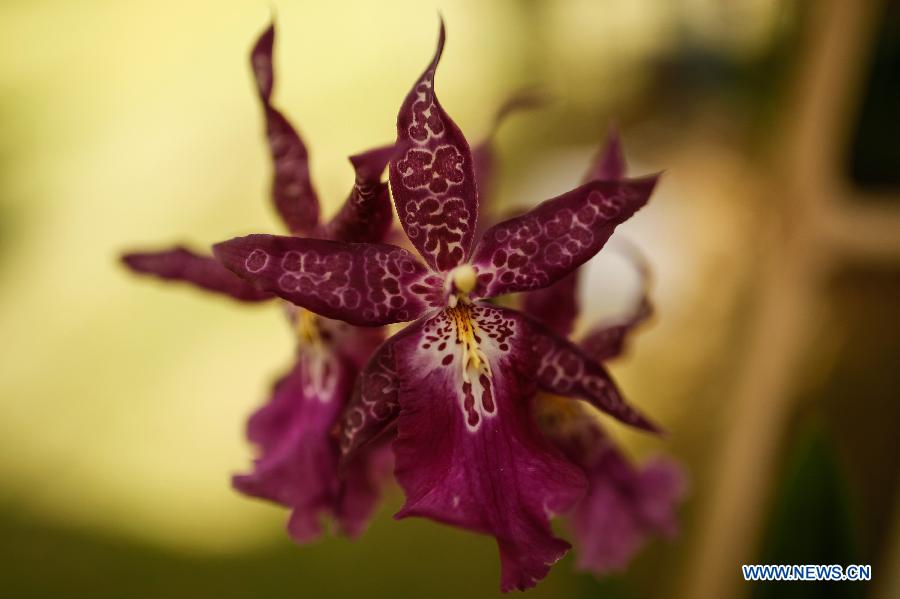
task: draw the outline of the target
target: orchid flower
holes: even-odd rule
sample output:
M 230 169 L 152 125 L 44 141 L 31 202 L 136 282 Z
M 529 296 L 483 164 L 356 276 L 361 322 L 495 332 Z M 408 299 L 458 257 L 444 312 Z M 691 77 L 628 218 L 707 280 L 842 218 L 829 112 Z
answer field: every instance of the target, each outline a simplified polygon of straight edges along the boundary
M 606 370 L 577 346 L 524 315 L 483 301 L 498 295 L 543 288 L 566 276 L 599 251 L 614 230 L 647 202 L 658 177 L 613 181 L 594 181 L 545 202 L 528 213 L 492 226 L 475 242 L 478 198 L 472 155 L 465 137 L 436 99 L 433 79 L 446 40 L 442 23 L 436 54 L 399 109 L 396 153 L 389 167 L 392 196 L 404 231 L 424 261 L 398 246 L 254 234 L 216 244 L 213 253 L 226 267 L 258 287 L 323 316 L 365 327 L 415 321 L 382 344 L 362 371 L 352 405 L 345 413 L 340 444 L 348 461 L 374 439 L 392 434 L 396 477 L 407 498 L 397 517 L 420 516 L 494 536 L 500 549 L 502 591 L 532 587 L 567 550 L 570 544 L 552 535 L 550 515 L 567 511 L 584 495 L 587 483 L 581 468 L 567 459 L 538 429 L 528 406 L 537 388 L 561 396 L 584 399 L 623 422 L 651 432 L 658 428 L 625 402 Z
M 539 394 L 533 407 L 541 429 L 567 457 L 582 467 L 588 478 L 588 492 L 569 514 L 577 553 L 577 567 L 600 575 L 625 568 L 647 538 L 656 534 L 671 538 L 677 532 L 676 507 L 684 495 L 685 477 L 681 467 L 671 459 L 659 457 L 640 467 L 633 465 L 605 432 L 592 408 L 548 394 Z M 582 350 L 598 362 L 604 362 L 621 356 L 630 333 L 654 314 L 648 291 L 650 274 L 648 264 L 632 245 L 624 245 L 627 257 L 637 266 L 641 282 L 641 293 L 634 306 L 623 317 L 593 326 L 579 343 Z M 561 335 L 569 336 L 579 312 L 577 300 L 578 270 L 552 286 L 523 296 L 523 310 Z M 617 131 L 612 129 L 606 145 L 585 179 L 622 180 L 626 168 Z
M 339 531 L 352 536 L 361 533 L 378 497 L 377 484 L 384 456 L 376 453 L 364 456 L 338 473 L 339 449 L 332 431 L 350 397 L 356 375 L 384 337 L 382 329 L 362 329 L 322 317 L 283 301 L 296 336 L 297 354 L 293 367 L 275 384 L 270 400 L 249 419 L 247 438 L 260 449 L 251 472 L 232 478 L 236 490 L 284 505 L 292 510 L 288 526 L 289 535 L 297 542 L 309 542 L 321 535 L 320 514 L 327 513 L 335 517 Z M 350 158 L 357 176 L 347 201 L 332 220 L 320 224 L 318 200 L 310 176 L 306 146 L 292 125 L 270 102 L 275 78 L 272 61 L 275 31 L 272 25 L 260 37 L 251 52 L 251 63 L 264 112 L 269 146 L 274 165 L 272 196 L 278 214 L 292 234 L 342 241 L 380 242 L 390 229 L 392 215 L 387 183 L 380 180 L 394 146 L 378 148 Z M 122 258 L 131 270 L 169 280 L 180 281 L 245 302 L 276 300 L 276 296 L 233 274 L 213 258 L 178 247 L 158 252 L 128 254 Z

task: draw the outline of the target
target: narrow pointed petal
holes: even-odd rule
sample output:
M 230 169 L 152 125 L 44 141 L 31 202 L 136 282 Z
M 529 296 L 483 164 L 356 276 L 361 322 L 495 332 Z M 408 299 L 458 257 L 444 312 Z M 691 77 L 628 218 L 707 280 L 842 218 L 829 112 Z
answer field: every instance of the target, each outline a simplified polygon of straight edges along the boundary
M 626 402 L 609 374 L 601 365 L 590 358 L 577 346 L 534 320 L 529 320 L 529 324 L 533 348 L 538 360 L 537 375 L 538 385 L 543 391 L 560 396 L 583 399 L 607 414 L 628 425 L 651 432 L 658 433 L 662 430 L 635 408 Z
M 416 336 L 421 335 L 422 320 L 410 325 L 384 342 L 373 354 L 362 370 L 356 382 L 353 395 L 343 415 L 340 430 L 340 445 L 344 461 L 352 459 L 360 449 L 381 438 L 394 429 L 400 409 L 398 397 L 400 385 L 398 375 L 396 346 L 398 342 L 412 335 Z
M 573 330 L 579 311 L 578 291 L 579 271 L 576 269 L 549 287 L 528 292 L 522 295 L 522 311 L 543 323 L 546 327 L 562 337 L 568 337 Z
M 600 362 L 604 362 L 619 357 L 624 351 L 627 340 L 634 329 L 652 317 L 654 309 L 649 296 L 649 289 L 651 276 L 649 266 L 644 258 L 637 249 L 631 246 L 626 246 L 628 250 L 627 255 L 639 271 L 641 282 L 641 291 L 636 303 L 627 315 L 610 322 L 593 327 L 582 340 L 579 344 L 584 352 L 594 360 Z
M 303 235 L 310 233 L 317 226 L 319 215 L 319 202 L 311 180 L 306 146 L 290 122 L 270 103 L 274 84 L 273 50 L 275 35 L 274 25 L 270 25 L 257 41 L 251 53 L 251 64 L 265 116 L 268 142 L 274 167 L 274 174 L 272 186 L 272 197 L 277 211 L 291 233 Z
M 532 587 L 567 550 L 569 544 L 553 536 L 548 517 L 571 507 L 583 493 L 585 481 L 580 470 L 566 460 L 536 429 L 528 408 L 533 389 L 533 361 L 526 327 L 517 313 L 487 305 L 462 305 L 442 311 L 422 324 L 421 330 L 397 343 L 396 356 L 400 384 L 398 430 L 393 446 L 396 460 L 395 477 L 406 493 L 406 503 L 396 517 L 419 516 L 494 536 L 501 554 L 501 590 L 524 589 Z
M 590 331 L 580 343 L 582 350 L 596 362 L 605 362 L 618 357 L 624 352 L 629 335 L 636 327 L 650 318 L 654 312 L 652 306 L 646 297 L 642 297 L 639 304 L 630 315 L 616 322 L 597 327 Z
M 602 248 L 617 226 L 629 218 L 648 201 L 657 180 L 656 175 L 647 178 L 617 181 L 593 181 L 541 204 L 527 213 L 500 223 L 487 230 L 475 250 L 472 260 L 479 273 L 479 284 L 474 296 L 484 298 L 519 291 L 528 291 L 549 286 L 577 268 L 593 256 Z
M 579 310 L 577 292 L 579 277 L 579 271 L 575 270 L 551 286 L 527 293 L 523 301 L 523 311 L 542 322 L 559 335 L 567 337 L 572 333 Z M 616 181 L 625 178 L 626 166 L 622 152 L 618 130 L 615 126 L 611 126 L 608 133 L 606 143 L 584 178 L 585 183 L 596 180 Z M 604 336 L 614 335 L 611 330 L 605 333 L 597 332 Z M 622 340 L 628 331 L 624 329 L 621 333 Z M 600 361 L 595 354 L 588 352 L 591 356 Z
M 430 266 L 441 271 L 449 271 L 467 258 L 472 245 L 478 213 L 478 200 L 472 158 L 468 143 L 460 130 L 440 105 L 434 90 L 435 72 L 444 46 L 445 34 L 442 22 L 437 50 L 431 63 L 417 81 L 405 100 L 398 115 L 397 157 L 390 164 L 390 183 L 399 219 L 410 240 Z
M 293 369 L 276 384 L 270 401 L 251 417 L 248 427 L 248 437 L 262 450 L 251 473 L 234 477 L 233 484 L 240 492 L 281 504 L 293 510 L 289 523 L 289 532 L 295 541 L 306 544 L 321 535 L 320 518 L 325 514 L 334 514 L 341 499 L 341 483 L 338 477 L 336 444 L 330 433 L 350 391 L 351 374 L 346 364 L 333 354 L 302 353 Z
M 342 418 L 340 442 L 342 454 L 349 458 L 373 440 L 379 438 L 392 427 L 399 412 L 398 394 L 399 388 L 394 346 L 398 338 L 394 336 L 381 346 L 366 365 L 358 378 L 354 393 Z
M 316 237 L 346 242 L 367 243 L 377 243 L 383 241 L 391 226 L 392 210 L 388 184 L 381 181 L 381 175 L 394 152 L 394 145 L 377 148 L 349 158 L 357 175 L 349 197 L 334 218 L 321 228 Z
M 131 270 L 138 273 L 151 275 L 166 280 L 187 282 L 205 290 L 229 296 L 240 301 L 257 302 L 274 298 L 272 294 L 257 288 L 251 283 L 242 279 L 224 267 L 214 257 L 197 254 L 183 247 L 178 246 L 170 249 L 156 252 L 141 252 L 129 253 L 122 256 L 123 263 Z
M 213 249 L 215 257 L 229 269 L 243 278 L 299 306 L 326 317 L 341 320 L 357 326 L 377 326 L 415 319 L 426 310 L 430 302 L 441 301 L 441 281 L 409 252 L 398 247 L 382 244 L 351 244 L 325 240 L 265 235 L 251 235 L 216 244 Z
M 584 178 L 585 182 L 596 180 L 614 181 L 624 179 L 627 167 L 622 150 L 618 128 L 612 124 L 609 129 L 604 147 L 598 154 Z

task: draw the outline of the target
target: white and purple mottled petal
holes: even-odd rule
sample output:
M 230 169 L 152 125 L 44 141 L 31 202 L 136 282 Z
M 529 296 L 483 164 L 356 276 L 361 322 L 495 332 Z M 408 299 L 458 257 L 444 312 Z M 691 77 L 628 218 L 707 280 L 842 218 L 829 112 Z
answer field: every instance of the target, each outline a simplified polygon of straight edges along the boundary
M 255 78 L 266 121 L 267 137 L 274 168 L 272 195 L 276 210 L 291 233 L 304 235 L 310 233 L 318 225 L 319 211 L 318 199 L 311 180 L 306 146 L 293 126 L 270 102 L 274 84 L 273 49 L 276 30 L 273 23 L 264 32 L 253 47 L 250 57 L 252 70 Z
M 660 433 L 661 429 L 639 411 L 626 402 L 606 369 L 588 356 L 575 344 L 556 334 L 539 322 L 529 319 L 527 323 L 531 334 L 532 346 L 538 361 L 536 373 L 538 386 L 545 392 L 561 396 L 583 399 L 607 414 L 626 424 L 649 432 Z
M 229 296 L 240 301 L 257 302 L 272 299 L 274 295 L 257 288 L 251 283 L 239 277 L 220 264 L 215 258 L 198 254 L 181 246 L 177 246 L 166 250 L 151 252 L 133 252 L 122 256 L 123 263 L 131 270 L 137 273 L 151 275 L 165 280 L 186 282 L 205 290 Z
M 458 304 L 426 320 L 418 331 L 395 344 L 400 385 L 397 435 L 393 445 L 396 460 L 395 477 L 406 493 L 406 502 L 396 517 L 420 516 L 496 537 L 501 557 L 501 590 L 528 589 L 547 574 L 551 566 L 569 549 L 568 543 L 554 536 L 549 525 L 550 515 L 568 510 L 583 495 L 585 482 L 582 471 L 563 457 L 537 430 L 528 408 L 533 391 L 533 367 L 527 331 L 518 313 L 483 304 Z
M 352 371 L 339 356 L 329 352 L 302 352 L 292 370 L 275 385 L 271 399 L 252 416 L 248 424 L 248 438 L 261 450 L 251 472 L 233 477 L 233 486 L 243 493 L 284 505 L 292 510 L 288 525 L 289 534 L 298 544 L 316 540 L 322 533 L 320 520 L 323 515 L 330 515 L 336 518 L 342 531 L 351 534 L 361 530 L 377 499 L 377 484 L 370 464 L 364 462 L 349 470 L 339 471 L 337 444 L 331 433 L 350 391 Z
M 566 338 L 572 331 L 579 312 L 577 293 L 580 275 L 577 269 L 548 287 L 532 291 L 524 295 L 522 307 L 523 311 L 544 323 L 552 330 Z M 592 163 L 583 180 L 585 183 L 596 180 L 616 181 L 624 178 L 626 167 L 616 126 L 611 126 L 605 143 Z
M 257 234 L 230 240 L 214 245 L 214 256 L 229 269 L 255 285 L 295 304 L 328 318 L 338 319 L 357 326 L 376 326 L 412 320 L 421 315 L 429 306 L 442 301 L 442 281 L 408 251 L 386 244 L 353 244 L 334 241 Z
M 602 248 L 617 226 L 629 218 L 646 203 L 657 181 L 656 175 L 644 178 L 616 181 L 593 181 L 555 198 L 545 201 L 527 213 L 500 223 L 487 230 L 474 251 L 472 262 L 478 270 L 479 284 L 474 296 L 484 298 L 512 292 L 529 291 L 549 286 L 571 272 L 593 256 Z
M 410 325 L 384 342 L 371 356 L 357 379 L 353 394 L 343 414 L 340 429 L 340 447 L 344 459 L 352 459 L 360 449 L 383 437 L 394 428 L 400 409 L 398 397 L 400 385 L 397 366 L 396 343 L 408 336 L 420 334 L 422 321 Z
M 390 165 L 390 183 L 399 219 L 409 239 L 430 266 L 440 271 L 448 271 L 463 262 L 469 256 L 475 232 L 478 210 L 478 201 L 472 158 L 468 143 L 460 130 L 440 105 L 434 90 L 435 72 L 443 49 L 445 37 L 444 27 L 442 23 L 436 52 L 432 61 L 410 91 L 399 111 L 397 126 L 397 153 Z
M 394 152 L 394 146 L 390 145 L 377 148 L 349 157 L 356 174 L 354 185 L 349 196 L 337 214 L 317 231 L 315 237 L 347 242 L 366 243 L 377 243 L 383 241 L 391 226 L 392 210 L 388 184 L 381 181 L 381 175 Z

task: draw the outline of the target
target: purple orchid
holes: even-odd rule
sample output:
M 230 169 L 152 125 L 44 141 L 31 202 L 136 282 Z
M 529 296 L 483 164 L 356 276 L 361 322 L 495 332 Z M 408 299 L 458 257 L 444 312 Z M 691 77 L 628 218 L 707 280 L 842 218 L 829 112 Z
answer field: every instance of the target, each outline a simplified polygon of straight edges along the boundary
M 588 492 L 569 514 L 578 557 L 576 566 L 599 575 L 625 568 L 647 538 L 657 535 L 671 538 L 677 532 L 676 508 L 685 493 L 685 474 L 674 460 L 659 457 L 639 468 L 633 465 L 607 435 L 590 407 L 546 394 L 539 394 L 534 405 L 535 415 L 544 434 L 574 462 L 582 467 L 588 478 Z M 639 269 L 642 291 L 636 303 L 623 317 L 592 327 L 579 343 L 583 351 L 600 363 L 619 357 L 623 353 L 626 340 L 635 328 L 652 316 L 653 310 L 648 293 L 650 272 L 645 260 L 633 246 L 625 245 L 627 256 Z M 577 293 L 578 274 L 577 270 L 552 286 L 523 295 L 523 310 L 559 334 L 569 336 L 578 315 Z M 621 180 L 626 168 L 617 131 L 612 129 L 606 146 L 592 166 L 585 179 Z
M 350 397 L 357 373 L 384 338 L 381 328 L 358 329 L 340 321 L 324 318 L 285 302 L 290 322 L 297 334 L 297 355 L 292 369 L 275 384 L 270 400 L 249 419 L 247 438 L 260 449 L 251 473 L 235 476 L 232 483 L 240 492 L 284 505 L 292 510 L 288 526 L 289 535 L 298 542 L 310 542 L 321 534 L 320 517 L 324 512 L 333 516 L 341 533 L 353 536 L 361 532 L 378 498 L 378 483 L 384 468 L 384 452 L 371 452 L 339 471 L 339 447 L 333 432 Z M 318 200 L 310 177 L 306 147 L 291 123 L 270 103 L 275 78 L 272 61 L 275 32 L 272 25 L 260 36 L 251 53 L 251 62 L 265 116 L 268 140 L 274 167 L 272 194 L 277 212 L 292 234 L 349 242 L 380 242 L 389 230 L 392 217 L 388 186 L 381 178 L 394 146 L 381 147 L 350 158 L 357 176 L 347 201 L 332 220 L 320 224 Z M 184 282 L 246 302 L 274 300 L 276 296 L 235 275 L 213 258 L 177 247 L 166 251 L 128 254 L 122 259 L 132 270 L 164 279 Z
M 556 395 L 584 399 L 623 422 L 653 432 L 658 428 L 625 402 L 605 369 L 571 342 L 519 312 L 482 301 L 499 295 L 543 288 L 567 276 L 601 249 L 614 230 L 647 202 L 658 177 L 616 181 L 594 181 L 545 202 L 528 213 L 490 227 L 475 243 L 478 197 L 472 154 L 462 133 L 439 104 L 434 91 L 434 77 L 445 39 L 443 23 L 435 56 L 408 95 L 399 112 L 396 152 L 389 169 L 394 202 L 407 236 L 426 264 L 411 252 L 395 246 L 255 234 L 214 245 L 214 254 L 225 266 L 254 285 L 326 317 L 366 327 L 416 321 L 382 344 L 360 375 L 351 405 L 345 412 L 341 445 L 349 464 L 366 444 L 392 435 L 396 477 L 407 497 L 397 517 L 422 516 L 496 537 L 502 564 L 501 590 L 533 587 L 570 546 L 553 535 L 548 522 L 552 514 L 568 511 L 582 498 L 588 484 L 581 468 L 573 463 L 538 430 L 529 406 L 537 388 Z

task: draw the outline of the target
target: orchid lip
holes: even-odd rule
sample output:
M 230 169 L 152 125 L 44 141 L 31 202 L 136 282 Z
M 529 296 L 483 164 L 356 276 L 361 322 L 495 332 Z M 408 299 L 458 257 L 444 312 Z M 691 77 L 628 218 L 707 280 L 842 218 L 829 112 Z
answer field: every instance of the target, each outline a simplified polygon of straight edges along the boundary
M 489 362 L 479 343 L 480 339 L 478 327 L 474 319 L 468 302 L 463 302 L 454 307 L 447 307 L 447 315 L 454 321 L 457 339 L 462 349 L 461 363 L 462 378 L 465 383 L 471 383 L 473 373 L 477 379 L 482 374 L 491 379 L 492 374 Z

